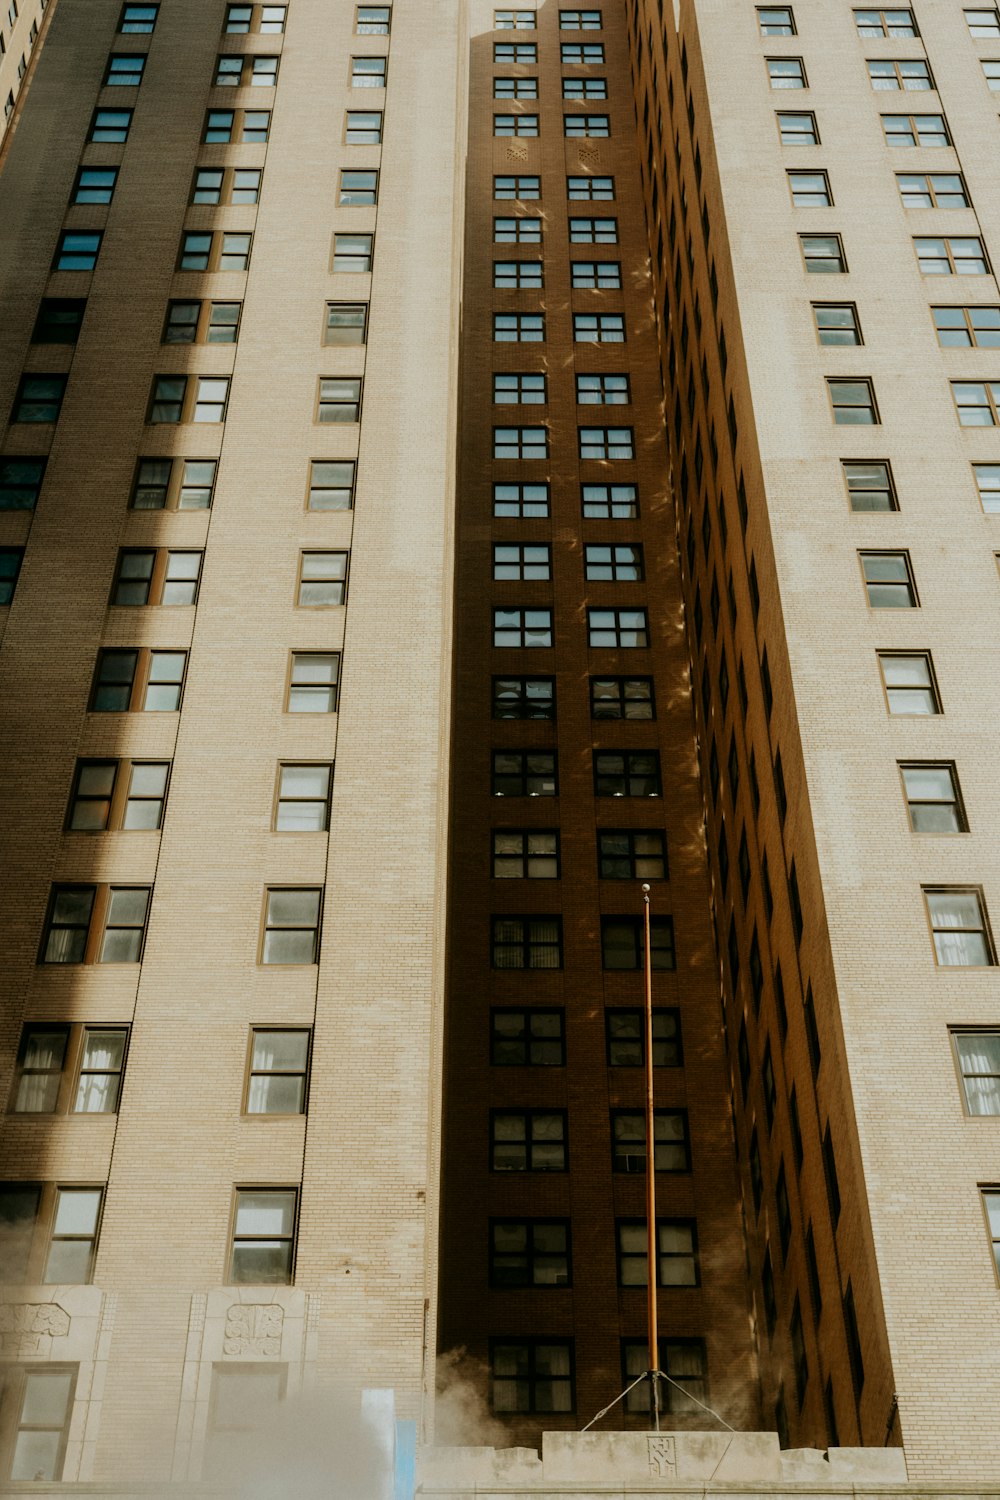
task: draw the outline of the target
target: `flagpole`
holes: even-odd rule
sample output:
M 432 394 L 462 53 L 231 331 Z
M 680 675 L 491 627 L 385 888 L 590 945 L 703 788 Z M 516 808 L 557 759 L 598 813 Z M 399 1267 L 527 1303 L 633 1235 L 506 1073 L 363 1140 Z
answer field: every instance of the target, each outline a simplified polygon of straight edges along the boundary
M 658 1257 L 655 1194 L 655 1134 L 652 1015 L 650 885 L 643 884 L 644 919 L 645 1023 L 646 1135 L 647 1284 L 648 1342 L 648 1377 L 650 1381 L 650 1408 L 653 1430 L 659 1432 L 657 1281 Z

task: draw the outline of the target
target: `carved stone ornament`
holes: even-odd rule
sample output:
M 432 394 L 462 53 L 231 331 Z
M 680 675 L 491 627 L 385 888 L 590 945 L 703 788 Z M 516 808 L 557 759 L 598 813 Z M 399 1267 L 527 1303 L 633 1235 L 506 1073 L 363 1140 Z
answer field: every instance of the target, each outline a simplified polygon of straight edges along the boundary
M 42 1338 L 65 1337 L 70 1329 L 70 1316 L 56 1303 L 31 1304 L 0 1304 L 0 1355 L 18 1358 L 42 1353 L 41 1342 Z
M 235 1357 L 280 1357 L 284 1309 L 277 1304 L 233 1304 L 227 1311 L 224 1333 L 224 1354 Z
M 672 1479 L 676 1478 L 676 1458 L 675 1439 L 671 1436 L 649 1435 L 648 1440 L 648 1453 L 649 1471 L 651 1476 Z

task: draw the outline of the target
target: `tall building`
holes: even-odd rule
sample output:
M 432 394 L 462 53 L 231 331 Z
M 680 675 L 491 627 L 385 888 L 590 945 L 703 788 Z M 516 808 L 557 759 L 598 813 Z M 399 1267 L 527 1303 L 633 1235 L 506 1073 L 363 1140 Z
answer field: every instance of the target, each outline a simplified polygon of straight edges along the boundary
M 16 110 L 28 85 L 34 52 L 48 24 L 48 9 L 56 0 L 20 0 L 10 0 L 5 11 L 0 11 L 0 102 L 3 106 L 0 121 L 0 149 L 8 132 L 13 126 Z
M 582 1426 L 646 1368 L 641 895 L 651 887 L 658 1297 L 670 1428 L 776 1429 L 783 1446 L 899 1446 L 917 1483 L 992 1480 L 1000 1379 L 988 1334 L 1000 1284 L 1000 1010 L 990 913 L 1000 898 L 989 766 L 997 680 L 987 623 L 997 606 L 1000 386 L 986 351 L 1000 347 L 1000 198 L 993 161 L 999 13 L 919 1 L 894 10 L 601 0 L 601 4 L 190 0 L 55 0 L 0 157 L 0 821 L 2 828 L 0 1482 L 17 1495 L 52 1480 L 106 1492 L 218 1474 L 311 1390 L 392 1388 L 398 1413 L 430 1437 L 439 1349 L 515 1443 Z M 600 1425 L 639 1431 L 646 1421 L 640 1385 Z

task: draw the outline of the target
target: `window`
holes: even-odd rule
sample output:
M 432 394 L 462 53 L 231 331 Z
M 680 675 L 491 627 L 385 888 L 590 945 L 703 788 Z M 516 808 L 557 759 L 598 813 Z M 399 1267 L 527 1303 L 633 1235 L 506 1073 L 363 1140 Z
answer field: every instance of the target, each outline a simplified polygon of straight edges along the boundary
M 579 65 L 603 65 L 605 58 L 604 46 L 600 43 L 568 43 L 562 42 L 560 46 L 560 57 L 562 66 Z
M 147 887 L 69 886 L 53 886 L 40 959 L 43 964 L 109 963 L 138 963 L 141 957 L 151 889 Z
M 652 677 L 591 677 L 590 684 L 591 718 L 597 720 L 651 720 L 655 718 L 655 709 Z
M 228 378 L 214 377 L 158 376 L 154 380 L 147 421 L 151 424 L 173 424 L 185 422 L 218 424 L 224 422 L 230 383 Z
M 607 115 L 565 115 L 564 120 L 564 136 L 570 138 L 604 138 L 610 136 L 610 121 Z
M 698 1286 L 700 1281 L 695 1220 L 686 1219 L 658 1220 L 656 1224 L 657 1252 L 657 1287 Z M 618 1283 L 622 1286 L 646 1286 L 648 1282 L 647 1220 L 617 1220 Z
M 507 200 L 533 201 L 540 199 L 540 178 L 536 176 L 494 176 L 494 200 Z
M 270 112 L 262 110 L 212 110 L 207 113 L 205 127 L 202 139 L 206 143 L 266 143 L 269 134 Z
M 245 34 L 255 31 L 266 34 L 283 33 L 287 8 L 283 5 L 230 4 L 228 8 L 224 31 L 228 34 Z
M 775 57 L 764 59 L 771 89 L 803 89 L 808 87 L 802 58 L 792 57 Z
M 1000 1030 L 971 1031 L 959 1030 L 951 1032 L 959 1067 L 966 1110 L 972 1116 L 1000 1116 Z M 1000 1239 L 1000 1231 L 995 1238 Z
M 67 382 L 67 375 L 26 375 L 21 378 L 11 415 L 11 422 L 28 423 L 55 423 L 59 416 Z
M 958 208 L 971 206 L 962 175 L 954 174 L 897 174 L 896 180 L 904 208 Z
M 900 763 L 900 770 L 911 828 L 916 832 L 941 833 L 956 833 L 969 831 L 954 763 Z
M 606 78 L 564 78 L 562 82 L 562 96 L 564 100 L 606 100 L 608 96 Z
M 919 35 L 912 12 L 908 9 L 876 10 L 855 10 L 854 15 L 857 31 L 860 36 L 904 37 L 915 37 Z
M 538 218 L 520 217 L 522 218 L 494 218 L 493 224 L 494 228 L 493 243 L 542 243 L 542 221 Z
M 991 61 L 985 59 L 982 63 L 983 70 L 987 86 L 993 92 L 1000 91 L 1000 61 L 995 60 Z
M 576 379 L 576 392 L 578 404 L 629 404 L 631 400 L 628 375 L 624 374 L 577 374 Z
M 528 580 L 547 580 L 551 578 L 551 547 L 547 544 L 493 544 L 493 579 Z
M 493 436 L 493 458 L 498 459 L 548 459 L 548 431 L 544 426 L 535 428 L 495 428 Z
M 892 652 L 879 652 L 879 660 L 890 713 L 904 715 L 936 715 L 942 712 L 931 660 L 929 653 L 908 654 Z
M 845 480 L 851 509 L 856 512 L 877 511 L 892 511 L 898 508 L 890 464 L 886 461 L 852 461 L 842 460 L 841 465 Z
M 931 311 L 940 344 L 946 347 L 1000 347 L 1000 307 L 977 306 L 967 307 L 932 307 Z
M 307 1079 L 311 1034 L 308 1029 L 283 1030 L 265 1027 L 253 1027 L 251 1031 L 249 1063 L 244 1113 L 251 1115 L 301 1115 L 306 1109 Z
M 380 144 L 382 137 L 382 126 L 383 116 L 381 111 L 347 111 L 345 115 L 344 144 Z
M 109 57 L 103 86 L 124 86 L 137 87 L 141 84 L 146 60 L 145 55 L 113 54 Z
M 294 1188 L 280 1189 L 236 1189 L 230 1259 L 227 1279 L 229 1284 L 291 1284 L 293 1278 L 297 1193 Z
M 265 965 L 310 965 L 317 962 L 322 888 L 268 888 L 265 894 L 265 911 L 261 963 Z
M 494 77 L 493 99 L 538 99 L 538 77 Z
M 819 137 L 814 113 L 777 112 L 776 116 L 781 144 L 787 146 L 800 146 L 819 143 Z
M 333 767 L 329 763 L 317 764 L 279 764 L 277 795 L 273 826 L 276 831 L 309 832 L 327 831 L 329 824 L 329 806 Z
M 949 887 L 935 888 L 923 887 L 933 937 L 936 960 L 939 966 L 994 966 L 996 961 L 981 890 L 977 888 Z
M 253 205 L 259 201 L 262 171 L 257 169 L 240 169 L 204 168 L 196 171 L 191 198 L 191 203 L 212 204 L 230 203 Z
M 336 273 L 358 274 L 372 271 L 373 247 L 373 234 L 334 234 L 333 246 L 332 271 Z
M 532 288 L 541 288 L 543 284 L 543 266 L 541 261 L 524 261 L 511 262 L 494 262 L 494 273 L 493 284 L 495 288 L 515 289 Z
M 586 10 L 559 10 L 559 30 L 602 30 L 602 12 L 598 9 Z
M 53 271 L 93 271 L 99 254 L 103 236 L 103 232 L 74 232 L 66 231 L 61 236 L 52 267 Z
M 918 608 L 918 601 L 908 552 L 858 552 L 869 604 L 874 608 Z
M 863 344 L 856 308 L 854 304 L 821 304 L 812 304 L 818 339 L 821 345 L 859 345 Z
M 117 1112 L 128 1034 L 128 1027 L 109 1027 L 66 1025 L 27 1025 L 23 1028 L 11 1106 L 15 1113 L 92 1113 L 113 1114 Z
M 757 15 L 759 28 L 761 35 L 791 36 L 796 33 L 792 9 L 788 7 L 757 7 Z
M 5 548 L 0 548 L 0 606 L 8 606 L 12 601 L 23 557 L 24 548 Z
M 634 649 L 644 649 L 650 644 L 646 609 L 588 609 L 588 643 L 591 648 Z
M 659 1171 L 688 1172 L 691 1167 L 686 1112 L 657 1109 L 654 1113 L 654 1170 Z M 646 1115 L 640 1111 L 611 1110 L 612 1166 L 614 1172 L 644 1172 L 646 1165 Z
M 98 109 L 93 114 L 88 140 L 94 143 L 125 143 L 128 138 L 133 113 L 132 109 Z
M 491 918 L 491 964 L 494 969 L 561 969 L 563 965 L 562 924 L 560 916 L 512 916 L 505 914 Z
M 545 1287 L 570 1285 L 570 1228 L 568 1220 L 490 1220 L 489 1284 L 496 1287 Z
M 369 57 L 352 57 L 351 62 L 350 84 L 351 88 L 385 88 L 388 58 L 384 56 L 373 56 Z
M 951 144 L 945 120 L 942 115 L 882 115 L 881 119 L 886 142 L 889 147 L 944 147 Z
M 159 8 L 159 4 L 126 4 L 123 8 L 118 27 L 119 33 L 129 33 L 148 34 L 154 31 Z
M 867 68 L 873 90 L 929 91 L 935 87 L 927 62 L 922 59 L 910 60 L 868 60 Z
M 986 514 L 1000 513 L 1000 465 L 976 463 L 972 465 L 973 473 L 983 510 Z M 2 486 L 0 486 L 0 509 L 4 508 Z
M 154 830 L 161 827 L 170 768 L 170 761 L 78 760 L 65 827 L 71 831 L 104 831 L 110 829 L 137 830 Z
M 340 174 L 338 203 L 342 206 L 367 206 L 376 204 L 378 197 L 378 170 L 342 170 Z
M 252 233 L 226 233 L 218 234 L 195 232 L 186 232 L 182 237 L 177 269 L 181 271 L 243 271 L 247 269 L 252 243 Z
M 366 333 L 368 304 L 327 303 L 323 343 L 329 346 L 363 345 L 366 341 Z
M 91 712 L 172 712 L 180 708 L 188 652 L 139 649 L 103 649 L 99 654 L 90 704 Z
M 492 757 L 492 772 L 491 787 L 493 796 L 553 796 L 557 795 L 556 760 L 555 752 L 522 750 L 504 751 L 494 750 Z
M 607 1061 L 609 1066 L 641 1067 L 645 1062 L 645 1017 L 642 1009 L 615 1009 L 606 1010 Z M 682 1054 L 679 1011 L 672 1008 L 654 1008 L 652 1014 L 653 1050 L 653 1067 L 682 1066 Z
M 597 834 L 598 852 L 598 871 L 600 879 L 658 880 L 667 878 L 667 854 L 665 833 L 658 830 L 609 830 L 599 829 Z
M 806 273 L 840 273 L 848 270 L 840 235 L 810 235 L 800 234 L 799 239 Z
M 94 168 L 81 168 L 78 172 L 71 201 L 75 204 L 106 204 L 112 201 L 119 170 L 119 167 L 96 167 Z
M 556 880 L 559 876 L 559 833 L 554 829 L 493 828 L 493 880 Z
M 0 1383 L 0 1400 L 6 1415 L 5 1448 L 9 1448 L 9 1474 L 12 1482 L 58 1481 L 62 1475 L 78 1367 L 48 1364 L 32 1367 L 11 1364 L 4 1365 Z
M 544 404 L 546 400 L 546 376 L 540 373 L 496 373 L 493 377 L 493 396 L 494 404 Z
M 536 29 L 536 18 L 534 10 L 522 9 L 518 10 L 494 10 L 494 29 Z
M 828 178 L 826 171 L 811 172 L 788 170 L 787 176 L 794 206 L 832 206 L 833 201 Z
M 971 36 L 977 38 L 995 38 L 1000 37 L 1000 15 L 995 8 L 967 10 L 963 12 Z
M 309 466 L 309 493 L 306 510 L 350 510 L 354 504 L 354 463 L 343 460 L 313 459 Z
M 521 518 L 544 518 L 549 516 L 549 487 L 547 483 L 531 484 L 493 483 L 493 514 L 498 517 Z
M 879 421 L 872 384 L 869 380 L 854 381 L 828 378 L 827 385 L 835 423 L 839 425 L 877 425 Z
M 595 751 L 594 756 L 595 795 L 617 797 L 660 797 L 662 793 L 659 753 L 654 751 Z
M 598 262 L 572 261 L 571 266 L 571 283 L 573 288 L 602 289 L 621 289 L 621 263 L 609 261 Z
M 575 1407 L 572 1342 L 568 1340 L 543 1340 L 528 1339 L 515 1341 L 491 1341 L 491 1410 L 496 1414 L 572 1412 Z
M 279 62 L 279 56 L 267 56 L 260 54 L 223 54 L 218 56 L 215 75 L 213 81 L 215 86 L 272 87 L 276 85 Z
M 336 711 L 339 678 L 340 656 L 336 653 L 293 652 L 291 656 L 289 682 L 287 693 L 287 713 L 332 713 Z
M 609 201 L 615 198 L 614 178 L 607 176 L 569 176 L 567 180 L 567 195 L 570 200 Z
M 644 967 L 644 931 L 642 918 L 617 916 L 601 918 L 602 962 L 603 968 L 608 971 L 635 971 Z M 651 961 L 653 971 L 670 971 L 676 968 L 674 943 L 673 922 L 671 917 L 652 917 L 650 921 Z
M 390 31 L 391 17 L 391 6 L 371 6 L 362 5 L 357 8 L 355 30 L 357 34 L 371 34 L 388 35 Z
M 566 1111 L 522 1110 L 493 1110 L 490 1117 L 491 1129 L 491 1171 L 565 1171 L 567 1167 Z
M 582 218 L 572 217 L 569 222 L 570 243 L 581 243 L 614 244 L 618 243 L 618 224 L 616 218 Z
M 495 313 L 493 318 L 494 342 L 543 342 L 545 338 L 545 325 L 544 314 Z
M 561 1010 L 517 1010 L 504 1008 L 491 1010 L 491 1063 L 495 1066 L 563 1066 L 565 1062 L 564 1016 Z
M 492 718 L 497 719 L 540 719 L 551 720 L 555 718 L 555 683 L 552 677 L 519 677 L 515 678 L 494 678 L 492 684 Z
M 196 302 L 171 302 L 168 306 L 167 317 L 162 339 L 162 343 L 236 343 L 242 304 L 238 302 L 230 303 Z
M 520 64 L 535 64 L 537 60 L 537 47 L 536 43 L 512 42 L 495 42 L 493 48 L 493 60 L 495 64 L 515 63 Z
M 301 607 L 327 607 L 346 604 L 347 580 L 349 553 L 345 551 L 305 551 L 300 554 L 300 563 L 296 602 Z
M 493 645 L 498 648 L 547 648 L 553 646 L 553 613 L 551 609 L 516 609 L 495 608 L 493 612 Z
M 211 505 L 217 468 L 217 460 L 177 459 L 144 459 L 139 460 L 131 502 L 132 508 L 154 510 L 158 509 L 201 510 L 208 509 Z
M 502 114 L 496 114 L 493 118 L 493 133 L 495 137 L 537 137 L 539 133 L 538 122 L 538 116 L 533 114 L 520 114 L 516 115 Z
M 584 484 L 581 488 L 582 514 L 586 518 L 615 520 L 634 519 L 639 515 L 637 486 L 631 485 L 614 485 Z
M 976 275 L 989 273 L 989 266 L 981 238 L 975 237 L 945 238 L 915 237 L 913 242 L 921 272 L 925 275 Z
M 668 1340 L 660 1338 L 659 1342 L 658 1363 L 660 1370 L 671 1378 L 660 1385 L 660 1398 L 667 1413 L 689 1413 L 698 1416 L 709 1398 L 706 1355 L 704 1341 L 698 1338 Z M 627 1385 L 635 1381 L 648 1368 L 648 1346 L 644 1340 L 622 1340 L 623 1383 Z M 648 1415 L 649 1404 L 648 1385 L 640 1382 L 631 1390 L 624 1403 L 626 1411 L 643 1416 Z
M 1000 398 L 1000 382 L 960 382 L 952 381 L 951 386 L 960 425 L 967 426 L 994 426 L 998 424 L 997 403 Z
M 316 418 L 320 424 L 354 424 L 360 421 L 362 382 L 361 378 L 334 377 L 319 377 Z
M 111 598 L 112 605 L 136 606 L 149 605 L 190 605 L 196 602 L 203 554 L 199 551 L 169 551 L 165 549 L 121 549 L 119 556 Z
M 632 428 L 587 428 L 578 429 L 579 455 L 582 460 L 597 460 L 624 461 L 634 459 L 634 441 Z

